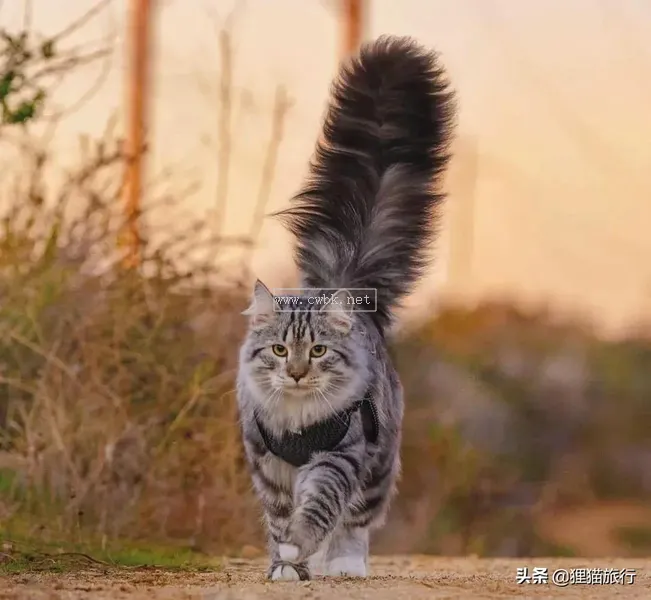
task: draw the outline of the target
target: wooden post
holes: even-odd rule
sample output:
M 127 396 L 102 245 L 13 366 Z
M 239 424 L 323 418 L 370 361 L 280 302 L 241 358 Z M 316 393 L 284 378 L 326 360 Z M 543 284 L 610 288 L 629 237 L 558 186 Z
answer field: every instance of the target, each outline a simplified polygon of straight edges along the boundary
M 127 254 L 125 258 L 125 267 L 132 268 L 138 266 L 140 262 L 141 238 L 139 230 L 139 220 L 143 181 L 143 155 L 145 150 L 147 126 L 146 122 L 149 78 L 150 46 L 150 32 L 152 0 L 131 0 L 127 41 L 128 45 L 127 56 L 129 61 L 126 86 L 127 90 L 126 105 L 127 120 L 126 151 L 127 161 L 124 190 L 125 196 L 125 214 L 126 220 L 122 243 L 127 247 Z
M 342 49 L 343 59 L 357 52 L 362 42 L 364 30 L 365 6 L 365 0 L 341 0 L 343 3 L 343 40 Z

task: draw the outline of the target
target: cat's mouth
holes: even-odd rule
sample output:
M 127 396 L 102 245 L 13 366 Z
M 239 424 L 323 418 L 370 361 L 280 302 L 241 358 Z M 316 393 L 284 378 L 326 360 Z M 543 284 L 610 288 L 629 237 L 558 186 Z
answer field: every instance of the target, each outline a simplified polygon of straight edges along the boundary
M 305 383 L 292 381 L 284 384 L 283 389 L 286 394 L 292 397 L 302 397 L 307 396 L 314 393 L 315 389 L 311 386 Z

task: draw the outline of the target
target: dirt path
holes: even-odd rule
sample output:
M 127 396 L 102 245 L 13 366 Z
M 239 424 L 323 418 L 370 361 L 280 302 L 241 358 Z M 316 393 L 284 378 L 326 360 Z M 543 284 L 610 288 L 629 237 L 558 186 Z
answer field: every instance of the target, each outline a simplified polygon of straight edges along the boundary
M 413 557 L 380 557 L 372 560 L 372 576 L 365 581 L 345 580 L 319 580 L 297 583 L 269 583 L 264 578 L 262 561 L 226 560 L 223 567 L 215 572 L 187 573 L 152 570 L 119 570 L 109 573 L 91 570 L 65 574 L 26 574 L 0 577 L 0 600 L 7 600 L 143 600 L 147 599 L 158 600 L 256 600 L 264 598 L 275 600 L 290 600 L 296 598 L 315 600 L 335 599 L 386 600 L 400 600 L 532 598 L 651 599 L 651 559 L 496 559 Z M 548 567 L 550 576 L 555 569 L 637 569 L 634 584 L 569 585 L 563 588 L 551 584 L 516 584 L 516 572 L 519 567 Z

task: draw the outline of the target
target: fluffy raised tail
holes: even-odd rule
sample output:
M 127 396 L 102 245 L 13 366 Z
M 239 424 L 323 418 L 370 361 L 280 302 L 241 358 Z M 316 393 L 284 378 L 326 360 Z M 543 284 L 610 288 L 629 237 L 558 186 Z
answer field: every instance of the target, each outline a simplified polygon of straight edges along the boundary
M 410 290 L 426 265 L 427 247 L 435 232 L 436 210 L 444 198 L 437 186 L 449 159 L 449 148 L 455 114 L 454 95 L 435 53 L 426 50 L 409 38 L 385 36 L 363 47 L 358 57 L 343 65 L 334 84 L 321 139 L 318 143 L 306 185 L 294 199 L 292 207 L 279 213 L 297 240 L 295 257 L 305 286 L 320 288 L 377 288 L 378 307 L 373 319 L 382 330 L 390 323 L 392 311 Z

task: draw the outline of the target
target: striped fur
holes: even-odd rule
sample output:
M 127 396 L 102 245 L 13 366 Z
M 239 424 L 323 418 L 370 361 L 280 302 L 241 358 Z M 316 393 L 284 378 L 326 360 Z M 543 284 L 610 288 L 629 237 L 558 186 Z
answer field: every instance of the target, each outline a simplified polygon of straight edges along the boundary
M 400 469 L 399 452 L 403 406 L 401 385 L 387 353 L 385 331 L 398 300 L 407 293 L 424 265 L 424 246 L 431 236 L 433 211 L 443 198 L 433 187 L 447 160 L 448 126 L 452 114 L 451 97 L 435 57 L 406 38 L 383 38 L 363 48 L 360 57 L 341 69 L 308 186 L 283 216 L 298 239 L 297 261 L 306 285 L 325 287 L 377 287 L 379 304 L 377 313 L 352 312 L 346 308 L 323 310 L 307 301 L 300 309 L 277 311 L 277 298 L 258 280 L 251 305 L 249 333 L 241 349 L 238 382 L 238 400 L 245 451 L 268 530 L 271 563 L 268 574 L 271 579 L 307 579 L 313 574 L 366 576 L 369 532 L 382 524 L 395 491 Z M 273 435 L 298 430 L 350 407 L 370 390 L 379 416 L 377 444 L 364 438 L 360 413 L 354 414 L 347 435 L 333 451 L 315 454 L 307 464 L 297 469 L 268 452 L 256 423 L 256 416 Z

